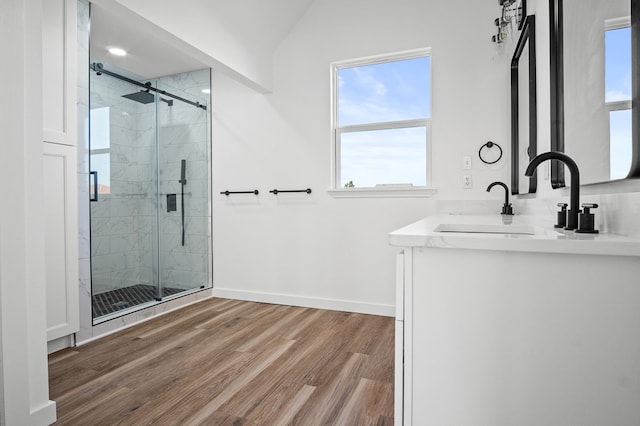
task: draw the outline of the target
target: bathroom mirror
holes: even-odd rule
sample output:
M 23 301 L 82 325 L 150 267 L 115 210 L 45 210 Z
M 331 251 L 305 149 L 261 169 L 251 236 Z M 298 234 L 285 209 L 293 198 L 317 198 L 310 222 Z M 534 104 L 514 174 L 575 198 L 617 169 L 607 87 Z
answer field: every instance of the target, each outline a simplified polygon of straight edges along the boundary
M 524 176 L 524 172 L 531 159 L 537 155 L 537 110 L 536 77 L 535 30 L 535 16 L 531 15 L 525 18 L 521 33 L 511 63 L 511 146 L 512 150 L 511 161 L 511 188 L 512 194 L 536 193 L 536 181 L 535 176 L 531 178 Z
M 638 41 L 638 10 L 640 0 L 550 0 L 551 76 L 551 150 L 564 152 L 576 161 L 580 169 L 581 182 L 585 184 L 606 182 L 623 179 L 640 177 L 640 140 L 638 136 L 639 110 L 632 107 L 632 100 L 638 90 L 640 78 L 637 69 L 632 70 L 632 59 L 637 61 Z M 565 187 L 564 167 L 554 160 L 551 165 L 551 181 L 554 188 Z

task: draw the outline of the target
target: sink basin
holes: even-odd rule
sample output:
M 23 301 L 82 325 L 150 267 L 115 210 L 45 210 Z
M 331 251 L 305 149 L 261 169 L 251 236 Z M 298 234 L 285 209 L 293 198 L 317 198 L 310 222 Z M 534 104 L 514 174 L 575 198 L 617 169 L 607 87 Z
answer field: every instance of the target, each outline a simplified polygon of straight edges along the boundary
M 537 235 L 536 227 L 530 225 L 498 224 L 445 224 L 437 225 L 433 232 L 466 233 L 502 234 Z

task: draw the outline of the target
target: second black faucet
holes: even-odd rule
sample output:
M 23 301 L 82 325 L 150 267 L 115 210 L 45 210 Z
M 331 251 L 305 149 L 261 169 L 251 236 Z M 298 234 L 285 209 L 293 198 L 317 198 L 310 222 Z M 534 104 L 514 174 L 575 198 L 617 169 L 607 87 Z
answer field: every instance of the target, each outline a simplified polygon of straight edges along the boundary
M 509 202 L 509 190 L 507 186 L 507 185 L 502 182 L 497 181 L 492 183 L 488 186 L 486 191 L 489 192 L 493 187 L 497 185 L 503 187 L 505 191 L 505 201 L 502 210 L 501 214 L 504 215 L 513 215 L 513 210 L 512 206 Z

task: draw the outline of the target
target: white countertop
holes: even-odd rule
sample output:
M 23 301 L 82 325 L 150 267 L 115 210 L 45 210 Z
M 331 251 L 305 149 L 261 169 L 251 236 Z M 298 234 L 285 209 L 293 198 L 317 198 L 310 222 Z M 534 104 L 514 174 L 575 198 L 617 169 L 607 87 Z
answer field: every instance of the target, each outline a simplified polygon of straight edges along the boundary
M 506 217 L 506 223 L 501 215 L 465 215 L 444 214 L 431 216 L 389 233 L 389 245 L 401 247 L 426 247 L 510 251 L 520 251 L 552 253 L 603 255 L 640 256 L 640 239 L 608 234 L 583 234 L 555 229 L 550 221 L 545 223 L 534 217 L 518 215 Z M 447 230 L 457 232 L 440 232 Z

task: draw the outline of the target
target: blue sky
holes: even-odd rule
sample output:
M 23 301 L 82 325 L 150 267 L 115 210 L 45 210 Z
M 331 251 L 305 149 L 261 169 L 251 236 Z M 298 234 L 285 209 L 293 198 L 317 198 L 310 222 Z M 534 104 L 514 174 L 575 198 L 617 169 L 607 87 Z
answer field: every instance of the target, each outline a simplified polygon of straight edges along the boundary
M 393 129 L 362 132 L 343 133 L 341 148 L 341 187 L 351 181 L 358 187 L 374 187 L 378 184 L 412 184 L 416 186 L 426 186 L 426 130 L 423 126 L 413 128 Z
M 605 40 L 605 68 L 606 72 L 605 81 L 605 98 L 607 102 L 627 100 L 631 100 L 631 32 L 629 27 L 619 29 L 606 31 Z
M 357 124 L 425 118 L 430 117 L 430 57 L 417 58 L 350 68 L 340 69 L 338 73 L 338 112 L 338 126 Z
M 631 110 L 624 110 L 622 111 L 614 111 L 610 113 L 610 166 L 610 179 L 616 179 L 625 178 L 630 170 L 632 153 L 631 134 Z

